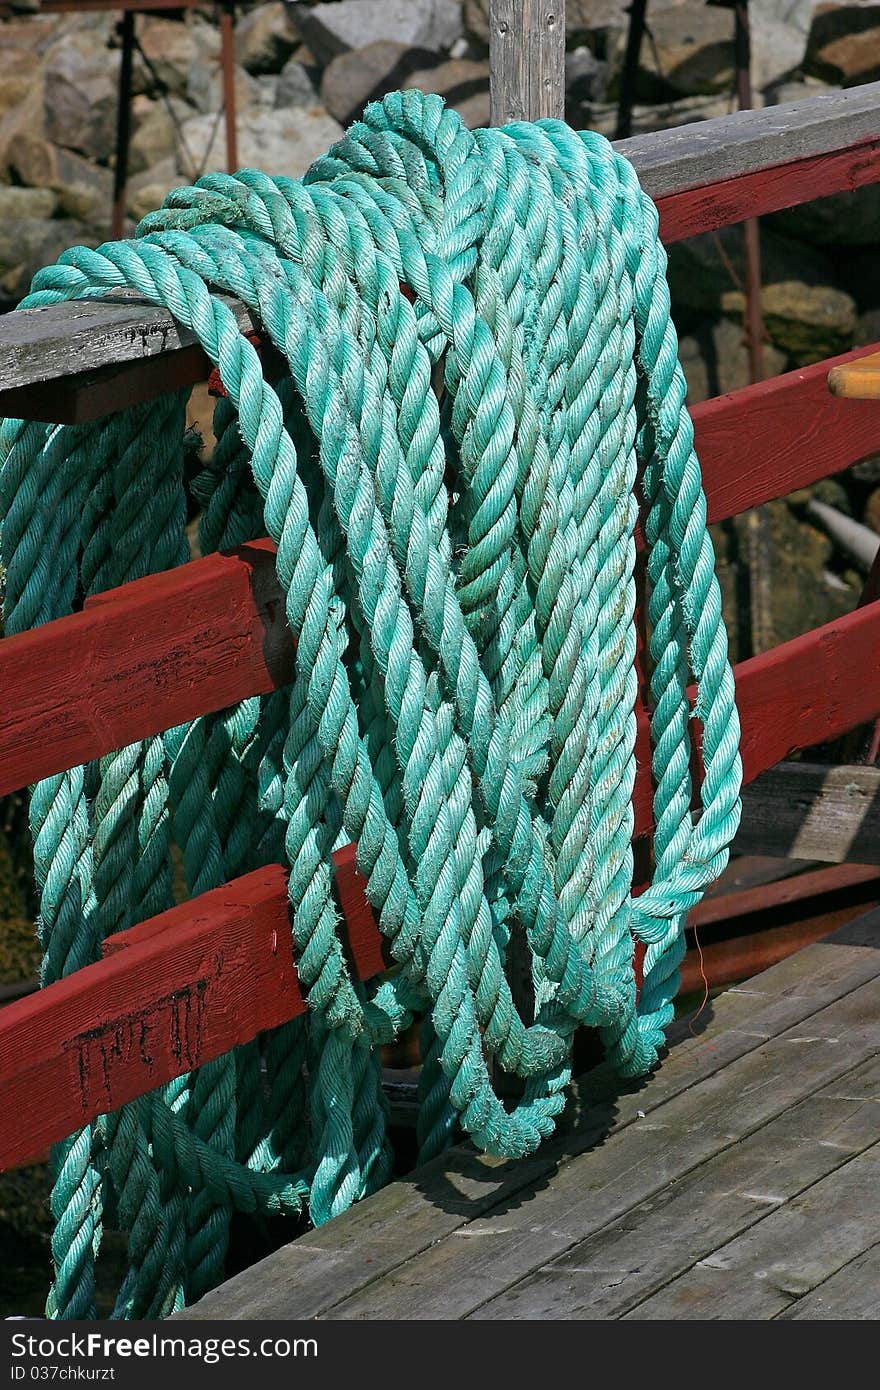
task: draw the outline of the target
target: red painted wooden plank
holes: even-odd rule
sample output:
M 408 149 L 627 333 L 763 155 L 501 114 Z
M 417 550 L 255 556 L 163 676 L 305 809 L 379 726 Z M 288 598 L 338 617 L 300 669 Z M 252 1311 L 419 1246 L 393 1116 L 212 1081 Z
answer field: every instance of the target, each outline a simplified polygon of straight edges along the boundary
M 0 642 L 0 683 L 6 693 L 4 717 L 0 724 L 0 794 L 244 697 L 269 690 L 289 677 L 292 648 L 273 567 L 274 549 L 269 541 L 260 539 L 229 555 L 208 557 L 96 597 L 79 614 Z M 880 443 L 880 402 L 845 401 L 830 395 L 824 383 L 830 367 L 876 350 L 874 345 L 698 405 L 693 412 L 711 519 L 717 520 L 814 481 L 876 451 Z
M 279 948 L 287 928 L 286 885 L 281 867 L 272 866 L 138 927 L 108 943 L 106 960 L 0 1012 L 0 1105 L 4 1114 L 16 1114 L 15 1133 L 0 1138 L 0 1163 L 16 1164 L 111 1104 L 118 1104 L 294 1015 L 303 1008 L 289 960 Z M 739 666 L 736 673 L 742 723 L 745 773 L 747 780 L 801 746 L 834 734 L 880 710 L 880 603 L 875 603 Z M 351 958 L 361 979 L 383 969 L 381 941 L 348 846 L 333 857 Z M 645 834 L 652 824 L 647 719 L 640 719 L 636 814 L 636 833 Z
M 215 555 L 98 595 L 80 613 L 0 641 L 0 685 L 6 693 L 0 727 L 0 794 L 187 720 L 205 711 L 220 709 L 249 694 L 266 693 L 290 678 L 293 650 L 274 571 L 274 546 L 262 539 L 240 548 L 232 555 Z
M 880 714 L 880 600 L 740 664 L 734 670 L 742 734 L 741 748 L 744 778 L 748 782 L 795 751 L 836 736 Z M 650 739 L 646 712 L 640 711 L 637 742 L 638 771 L 635 792 L 636 829 L 639 834 L 648 833 L 651 823 Z
M 661 239 L 667 244 L 707 231 L 794 206 L 837 192 L 850 191 L 880 180 L 880 135 L 828 153 L 807 157 L 668 195 L 657 200 Z
M 102 960 L 0 1011 L 0 1113 L 15 1120 L 0 1127 L 0 1169 L 20 1164 L 89 1120 L 306 1011 L 290 952 L 285 869 L 273 864 L 182 905 L 113 939 Z M 359 930 L 349 928 L 348 939 L 357 978 L 366 979 L 383 968 L 379 934 L 368 908 L 361 910 Z
M 697 451 L 701 464 L 710 522 L 721 520 L 810 484 L 866 458 L 880 449 L 880 402 L 847 400 L 832 396 L 826 384 L 829 370 L 878 351 L 876 343 L 833 358 L 804 367 L 692 406 Z

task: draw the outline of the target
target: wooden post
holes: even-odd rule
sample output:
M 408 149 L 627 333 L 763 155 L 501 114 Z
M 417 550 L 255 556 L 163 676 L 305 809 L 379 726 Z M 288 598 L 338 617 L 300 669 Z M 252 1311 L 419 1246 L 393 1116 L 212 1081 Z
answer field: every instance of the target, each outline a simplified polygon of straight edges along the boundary
M 489 0 L 490 117 L 492 126 L 518 120 L 534 121 L 543 118 L 565 118 L 565 0 Z M 522 1017 L 527 1020 L 534 1014 L 534 995 L 530 955 L 521 924 L 514 922 L 506 966 L 514 1001 Z M 503 1098 L 514 1100 L 523 1090 L 519 1079 L 505 1074 L 496 1065 L 493 1069 L 496 1087 Z
M 564 118 L 565 104 L 565 0 L 489 0 L 490 100 L 491 124 L 497 125 L 516 120 L 535 120 L 547 117 Z

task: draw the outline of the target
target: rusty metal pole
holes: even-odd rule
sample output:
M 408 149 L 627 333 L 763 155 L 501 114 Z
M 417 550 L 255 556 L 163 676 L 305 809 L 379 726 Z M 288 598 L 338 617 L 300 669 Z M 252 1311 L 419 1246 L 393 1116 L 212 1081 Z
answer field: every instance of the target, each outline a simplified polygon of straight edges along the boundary
M 646 24 L 647 0 L 631 0 L 629 8 L 629 22 L 625 55 L 621 78 L 621 85 L 616 128 L 616 138 L 621 139 L 629 137 L 632 132 L 632 118 L 641 50 Z
M 773 617 L 771 563 L 767 516 L 756 508 L 745 515 L 748 557 L 751 654 L 755 655 L 772 647 L 775 640 Z M 756 218 L 744 222 L 745 294 L 744 325 L 751 381 L 756 382 L 764 377 L 763 345 L 764 333 L 761 299 L 761 270 L 759 225 Z M 748 0 L 735 0 L 735 49 L 738 105 L 740 110 L 751 110 L 753 103 Z
M 221 60 L 223 79 L 223 97 L 227 172 L 234 173 L 238 168 L 234 57 L 234 4 L 224 4 L 220 12 Z
M 118 241 L 123 235 L 126 210 L 129 145 L 130 140 L 133 55 L 135 31 L 135 16 L 132 10 L 124 10 L 119 28 L 122 44 L 118 91 L 115 164 L 113 186 L 113 198 L 111 218 L 111 238 Z
M 764 328 L 761 305 L 761 267 L 759 225 L 757 219 L 748 219 L 744 225 L 746 279 L 745 284 L 746 313 L 745 321 L 751 380 L 756 383 L 764 376 L 763 351 Z M 735 47 L 738 103 L 740 111 L 751 109 L 754 103 L 751 80 L 751 51 L 748 0 L 735 0 Z

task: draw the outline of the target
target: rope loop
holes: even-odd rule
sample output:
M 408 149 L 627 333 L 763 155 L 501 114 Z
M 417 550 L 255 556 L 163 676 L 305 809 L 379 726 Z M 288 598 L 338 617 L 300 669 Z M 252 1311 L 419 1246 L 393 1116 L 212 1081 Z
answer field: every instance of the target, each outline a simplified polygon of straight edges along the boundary
M 173 905 L 182 876 L 191 895 L 282 857 L 289 869 L 291 944 L 309 1013 L 81 1131 L 56 1153 L 53 1317 L 94 1316 L 95 1268 L 105 1214 L 129 1232 L 130 1270 L 117 1299 L 116 1317 L 164 1316 L 223 1278 L 232 1211 L 330 1219 L 391 1175 L 379 1048 L 421 1020 L 420 1155 L 438 1154 L 460 1130 L 495 1155 L 523 1157 L 552 1132 L 565 1103 L 575 1029 L 595 1026 L 623 1076 L 653 1068 L 673 1012 L 686 914 L 724 867 L 740 814 L 739 730 L 720 599 L 654 208 L 629 164 L 601 137 L 549 121 L 471 132 L 440 99 L 410 90 L 374 103 L 301 181 L 246 169 L 174 191 L 129 240 L 70 250 L 36 277 L 25 307 L 132 292 L 166 309 L 194 336 L 215 368 L 214 454 L 194 468 L 181 394 L 71 428 L 5 421 L 0 429 L 0 559 L 6 571 L 6 632 L 18 632 L 70 612 L 87 595 L 188 560 L 187 514 L 197 504 L 201 553 L 271 536 L 296 651 L 292 684 L 40 782 L 30 797 L 46 984 L 99 957 L 102 938 Z M 333 890 L 332 851 L 350 841 L 395 969 L 365 986 L 351 976 Z M 655 873 L 645 893 L 632 895 L 639 658 L 650 684 Z M 636 524 L 641 505 L 647 548 L 646 652 L 636 644 Z M 507 979 L 515 940 L 525 944 L 534 999 L 526 1008 Z M 265 356 L 240 332 L 226 295 L 249 307 Z M 697 716 L 703 768 L 695 820 L 691 738 Z M 636 943 L 646 945 L 641 989 L 633 971 Z

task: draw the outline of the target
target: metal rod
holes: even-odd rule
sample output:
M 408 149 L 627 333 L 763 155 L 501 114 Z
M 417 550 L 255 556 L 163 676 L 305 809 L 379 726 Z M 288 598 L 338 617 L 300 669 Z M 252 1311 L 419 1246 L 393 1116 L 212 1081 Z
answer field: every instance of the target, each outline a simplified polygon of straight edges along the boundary
M 764 330 L 761 305 L 761 263 L 759 225 L 757 219 L 750 219 L 744 223 L 745 263 L 745 324 L 751 381 L 763 380 L 764 372 L 763 350 Z M 750 68 L 751 60 L 748 0 L 735 0 L 735 43 L 738 103 L 740 110 L 753 109 L 753 98 Z
M 629 9 L 629 22 L 626 49 L 621 79 L 621 87 L 617 119 L 616 138 L 620 139 L 630 137 L 632 130 L 632 115 L 635 99 L 637 76 L 643 38 L 646 24 L 647 0 L 632 0 Z
M 123 235 L 126 210 L 129 147 L 131 126 L 131 104 L 133 57 L 135 30 L 135 13 L 127 9 L 123 14 L 119 27 L 122 44 L 118 91 L 116 145 L 111 222 L 111 238 L 118 241 Z
M 225 4 L 221 11 L 220 20 L 221 42 L 221 59 L 223 74 L 223 95 L 227 172 L 234 173 L 238 168 L 234 57 L 234 4 Z

